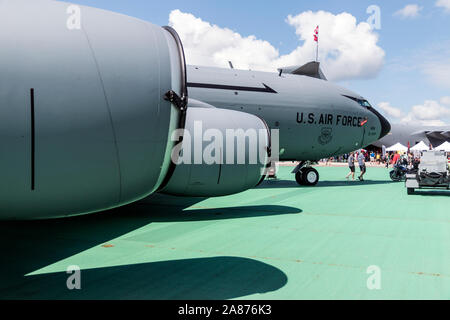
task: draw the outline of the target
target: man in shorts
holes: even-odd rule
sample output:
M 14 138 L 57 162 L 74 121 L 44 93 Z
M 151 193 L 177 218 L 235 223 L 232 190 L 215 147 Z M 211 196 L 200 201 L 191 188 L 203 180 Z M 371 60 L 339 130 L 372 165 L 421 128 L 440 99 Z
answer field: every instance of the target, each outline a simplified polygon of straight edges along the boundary
M 361 172 L 359 177 L 358 178 L 360 181 L 364 181 L 363 177 L 366 172 L 365 157 L 363 153 L 361 151 L 358 156 L 358 162 L 360 169 Z
M 348 158 L 348 167 L 349 165 L 350 172 L 346 177 L 347 181 L 349 178 L 351 174 L 352 176 L 352 180 L 355 180 L 355 171 L 354 154 L 352 153 L 351 152 Z

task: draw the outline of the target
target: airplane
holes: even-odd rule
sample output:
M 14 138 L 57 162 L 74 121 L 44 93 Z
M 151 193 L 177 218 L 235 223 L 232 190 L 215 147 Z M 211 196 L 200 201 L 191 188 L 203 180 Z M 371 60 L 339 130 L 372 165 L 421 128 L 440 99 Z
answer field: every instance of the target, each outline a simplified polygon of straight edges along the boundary
M 301 161 L 293 171 L 298 185 L 315 186 L 319 180 L 318 171 L 309 165 L 313 161 L 344 154 L 367 146 L 387 135 L 391 130 L 389 122 L 363 97 L 328 81 L 321 70 L 319 62 L 312 61 L 302 66 L 293 66 L 279 69 L 277 73 L 195 66 L 187 66 L 188 84 L 190 97 L 220 108 L 245 112 L 258 116 L 265 120 L 270 129 L 279 129 L 279 159 L 283 161 Z
M 446 141 L 450 141 L 450 126 L 423 126 L 404 124 L 392 124 L 392 128 L 390 133 L 381 139 L 371 144 L 379 148 L 385 147 L 389 147 L 399 142 L 406 147 L 409 143 L 411 147 L 422 141 L 428 146 L 437 147 Z
M 107 210 L 138 201 L 156 192 L 182 196 L 220 196 L 241 192 L 255 186 L 263 180 L 272 156 L 272 142 L 270 128 L 280 129 L 281 159 L 312 160 L 357 149 L 378 139 L 389 131 L 389 123 L 362 97 L 321 79 L 295 74 L 308 71 L 303 68 L 285 69 L 276 74 L 194 67 L 187 68 L 182 43 L 176 31 L 169 27 L 160 27 L 138 19 L 95 8 L 75 5 L 81 13 L 81 26 L 69 24 L 74 7 L 69 3 L 49 1 L 2 0 L 0 4 L 0 40 L 2 45 L 0 63 L 0 220 L 33 220 L 66 217 Z M 262 151 L 257 162 L 240 164 L 234 150 L 220 149 L 221 155 L 235 161 L 225 164 L 221 162 L 194 164 L 176 162 L 185 155 L 183 147 L 195 142 L 195 137 L 180 136 L 174 141 L 173 133 L 195 131 L 196 122 L 225 136 L 228 130 L 259 130 L 258 143 Z M 249 145 L 244 145 L 244 158 L 249 158 L 252 151 Z M 307 183 L 314 183 L 314 174 L 307 174 Z M 200 152 L 207 144 L 201 141 Z

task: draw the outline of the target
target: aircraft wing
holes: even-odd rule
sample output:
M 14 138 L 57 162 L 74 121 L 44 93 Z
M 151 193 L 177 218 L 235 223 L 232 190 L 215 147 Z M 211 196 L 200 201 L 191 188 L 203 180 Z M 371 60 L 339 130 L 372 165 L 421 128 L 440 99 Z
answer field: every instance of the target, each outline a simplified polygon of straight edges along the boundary
M 410 135 L 420 135 L 420 134 L 424 135 L 428 137 L 433 137 L 439 139 L 443 139 L 450 138 L 450 130 L 422 130 L 414 132 Z
M 417 135 L 422 134 L 426 135 L 429 131 L 423 130 L 419 130 L 421 131 L 417 131 L 410 134 L 413 135 Z
M 426 133 L 427 137 L 431 137 L 439 139 L 445 139 L 445 136 L 443 136 L 443 132 L 445 132 L 440 130 L 438 131 L 430 131 Z

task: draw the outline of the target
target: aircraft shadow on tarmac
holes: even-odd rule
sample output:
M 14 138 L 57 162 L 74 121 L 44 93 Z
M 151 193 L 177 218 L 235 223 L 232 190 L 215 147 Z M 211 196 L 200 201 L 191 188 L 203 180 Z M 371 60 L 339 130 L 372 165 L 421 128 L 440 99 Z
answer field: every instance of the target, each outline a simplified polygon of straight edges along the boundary
M 275 290 L 283 286 L 288 281 L 283 272 L 269 265 L 256 260 L 234 257 L 222 257 L 154 262 L 144 264 L 102 268 L 82 271 L 84 288 L 78 292 L 68 290 L 65 286 L 68 274 L 60 273 L 42 275 L 24 276 L 27 274 L 131 232 L 153 222 L 174 222 L 230 219 L 300 213 L 300 209 L 284 206 L 258 206 L 183 210 L 203 199 L 163 197 L 155 200 L 150 198 L 132 205 L 96 214 L 72 218 L 42 221 L 22 222 L 0 222 L 0 251 L 2 255 L 2 262 L 0 266 L 0 299 L 106 299 L 126 298 L 141 299 L 229 299 L 251 294 Z M 204 274 L 214 273 L 206 282 Z M 93 290 L 85 290 L 90 285 L 94 286 Z M 164 202 L 171 203 L 168 207 Z
M 2 298 L 13 299 L 113 299 L 196 300 L 218 300 L 234 298 L 277 290 L 287 284 L 287 276 L 280 270 L 265 263 L 245 258 L 220 256 L 222 257 L 188 259 L 158 262 L 83 270 L 81 274 L 82 284 L 81 290 L 68 290 L 65 285 L 69 275 L 65 272 L 36 275 L 25 277 L 13 289 L 2 293 Z
M 271 188 L 309 188 L 332 187 L 339 187 L 343 186 L 352 187 L 370 185 L 375 185 L 397 183 L 390 180 L 370 180 L 358 181 L 360 180 L 350 181 L 345 180 L 341 181 L 319 181 L 318 184 L 312 187 L 301 186 L 296 183 L 298 182 L 291 180 L 280 180 L 274 179 L 276 180 L 267 180 L 257 187 L 256 188 L 268 189 Z
M 144 214 L 152 211 L 156 208 L 164 209 L 151 212 L 152 222 L 177 221 L 195 221 L 218 220 L 242 218 L 257 217 L 285 214 L 297 214 L 302 212 L 302 210 L 294 207 L 278 205 L 266 205 L 240 206 L 221 208 L 211 208 L 195 205 L 205 198 L 180 198 L 162 195 L 156 195 L 137 203 L 134 207 L 134 214 Z M 187 207 L 192 207 L 188 210 L 182 210 Z

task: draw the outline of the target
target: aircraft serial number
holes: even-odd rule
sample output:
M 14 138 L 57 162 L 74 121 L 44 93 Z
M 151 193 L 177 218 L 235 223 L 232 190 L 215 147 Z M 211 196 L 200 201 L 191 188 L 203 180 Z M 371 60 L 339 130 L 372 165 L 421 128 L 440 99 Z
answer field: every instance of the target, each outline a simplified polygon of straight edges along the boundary
M 320 116 L 316 116 L 313 112 L 306 115 L 303 113 L 297 113 L 297 123 L 302 124 L 309 124 L 330 125 L 356 127 L 361 127 L 361 124 L 366 118 L 348 115 L 338 115 L 334 116 L 333 114 L 320 114 Z

